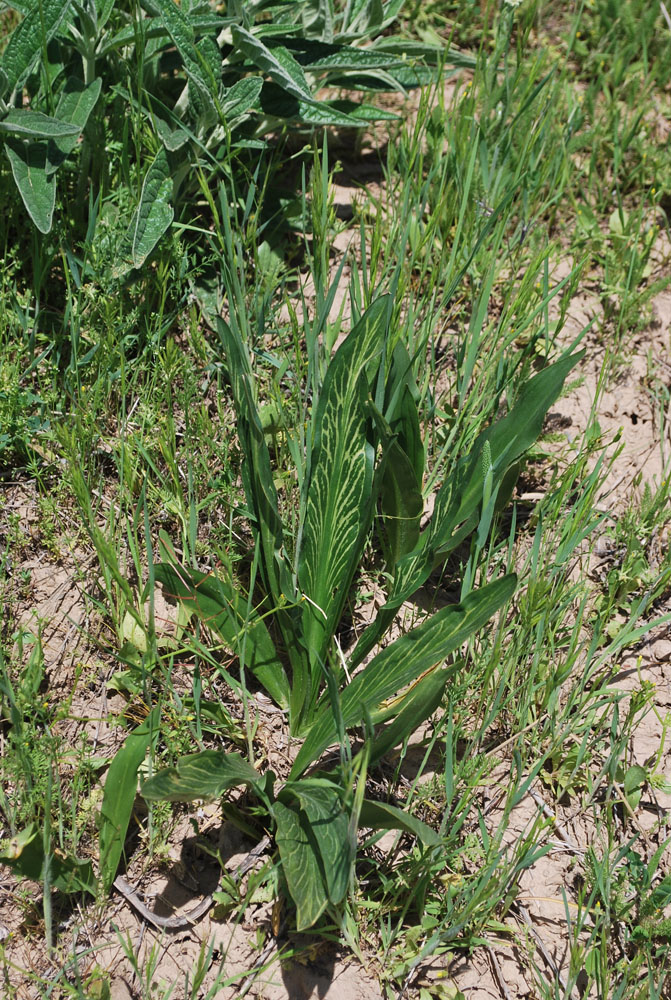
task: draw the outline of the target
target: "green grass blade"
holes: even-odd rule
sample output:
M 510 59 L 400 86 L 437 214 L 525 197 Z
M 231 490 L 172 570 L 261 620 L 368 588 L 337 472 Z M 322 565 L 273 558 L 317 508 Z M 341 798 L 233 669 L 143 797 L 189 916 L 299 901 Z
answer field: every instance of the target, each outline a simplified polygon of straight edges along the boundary
M 517 581 L 515 574 L 510 574 L 470 594 L 462 603 L 443 608 L 423 623 L 382 650 L 351 682 L 341 696 L 341 711 L 344 724 L 347 728 L 358 724 L 369 714 L 383 707 L 383 702 L 414 682 L 423 674 L 435 667 L 457 649 L 501 607 L 513 594 Z M 335 722 L 329 705 L 322 702 L 318 717 L 298 754 L 290 777 L 298 777 L 336 738 Z
M 415 836 L 424 845 L 429 847 L 437 845 L 441 842 L 440 836 L 426 824 L 399 808 L 382 802 L 364 799 L 361 809 L 359 823 L 363 827 L 370 827 L 375 830 L 382 829 L 400 830 Z
M 100 871 L 103 889 L 108 892 L 114 880 L 121 857 L 137 789 L 137 773 L 153 739 L 158 734 L 159 720 L 159 708 L 154 708 L 142 724 L 130 733 L 111 763 L 105 783 L 103 800 L 100 817 L 99 840 Z

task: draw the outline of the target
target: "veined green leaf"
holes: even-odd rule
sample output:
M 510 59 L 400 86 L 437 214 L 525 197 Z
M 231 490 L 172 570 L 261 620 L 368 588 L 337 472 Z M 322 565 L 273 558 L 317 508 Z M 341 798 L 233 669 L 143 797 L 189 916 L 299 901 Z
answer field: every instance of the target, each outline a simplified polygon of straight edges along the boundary
M 459 459 L 453 472 L 447 476 L 437 495 L 430 524 L 422 536 L 416 549 L 400 560 L 396 567 L 394 582 L 386 603 L 380 610 L 374 622 L 364 631 L 349 661 L 352 667 L 360 663 L 386 630 L 403 602 L 421 587 L 432 571 L 436 562 L 443 559 L 477 527 L 483 497 L 484 475 L 482 453 L 487 442 L 490 450 L 493 489 L 497 491 L 510 467 L 530 448 L 540 434 L 545 414 L 559 395 L 567 375 L 583 356 L 583 351 L 561 359 L 536 375 L 524 385 L 515 404 L 506 416 L 489 427 L 477 438 L 469 454 Z
M 52 170 L 48 173 L 48 144 L 46 140 L 27 143 L 16 140 L 6 140 L 5 150 L 10 163 L 15 182 L 25 206 L 33 222 L 39 231 L 46 234 L 51 229 L 55 204 L 56 190 L 55 177 Z
M 400 559 L 416 547 L 420 534 L 420 524 L 423 511 L 423 501 L 421 485 L 417 480 L 416 472 L 409 458 L 397 441 L 392 441 L 388 447 L 385 461 L 380 499 L 388 550 L 388 557 L 391 572 Z
M 327 44 L 320 41 L 290 37 L 284 40 L 284 45 L 305 71 L 315 72 L 387 69 L 393 67 L 404 67 L 403 61 L 390 53 L 370 48 L 360 48 L 348 45 Z
M 233 26 L 232 31 L 233 43 L 251 62 L 265 73 L 287 93 L 298 99 L 310 102 L 314 101 L 312 93 L 300 65 L 285 47 L 279 45 L 269 48 L 258 38 L 241 26 Z
M 279 801 L 273 804 L 272 810 L 276 825 L 275 838 L 280 855 L 283 870 L 291 896 L 297 907 L 297 931 L 307 930 L 314 924 L 324 911 L 328 901 L 319 851 L 305 815 L 297 808 L 292 808 Z
M 42 833 L 35 824 L 31 825 L 11 838 L 8 846 L 0 855 L 0 865 L 6 865 L 21 877 L 38 882 L 42 881 L 44 876 L 44 867 L 47 860 L 44 850 Z M 87 892 L 96 896 L 97 886 L 91 863 L 74 857 L 53 854 L 49 859 L 49 882 L 52 887 L 64 893 Z
M 304 633 L 316 676 L 321 679 L 321 665 L 342 612 L 354 572 L 360 560 L 362 546 L 371 523 L 374 454 L 367 437 L 368 418 L 366 407 L 368 392 L 367 365 L 380 355 L 389 318 L 390 298 L 383 295 L 372 304 L 337 351 L 329 365 L 314 418 L 314 438 L 306 496 L 306 510 L 298 563 L 299 587 L 309 599 L 303 610 Z
M 34 4 L 11 35 L 0 61 L 0 65 L 6 77 L 8 90 L 12 92 L 22 85 L 43 48 L 54 36 L 61 24 L 71 12 L 71 0 L 42 0 Z
M 172 194 L 172 180 L 166 151 L 162 148 L 152 162 L 144 179 L 140 200 L 121 245 L 118 270 L 122 271 L 130 264 L 138 269 L 144 262 L 172 222 L 174 214 L 169 201 Z
M 0 133 L 4 132 L 14 136 L 36 139 L 53 139 L 80 135 L 81 129 L 78 125 L 59 120 L 42 113 L 23 108 L 10 110 L 6 116 L 0 120 Z
M 397 829 L 412 834 L 426 846 L 431 847 L 440 844 L 441 840 L 440 836 L 428 826 L 407 812 L 386 803 L 365 799 L 362 804 L 359 820 L 360 827 L 369 827 L 375 830 L 384 829 Z
M 384 707 L 385 700 L 396 695 L 427 671 L 433 669 L 458 648 L 498 610 L 512 596 L 518 579 L 512 573 L 469 594 L 462 603 L 443 608 L 420 625 L 385 648 L 352 680 L 342 693 L 340 711 L 345 728 L 360 724 L 367 715 Z M 297 778 L 336 739 L 336 728 L 328 697 L 324 695 L 318 709 L 318 716 L 296 758 L 290 777 Z
M 336 905 L 344 898 L 348 888 L 353 858 L 352 845 L 349 836 L 349 818 L 343 807 L 342 793 L 338 786 L 325 779 L 315 778 L 306 778 L 298 781 L 287 783 L 278 797 L 279 801 L 288 805 L 290 795 L 297 799 L 304 814 L 306 822 L 318 846 L 329 900 Z
M 223 638 L 229 647 L 245 664 L 281 708 L 287 708 L 289 701 L 289 684 L 282 664 L 278 658 L 274 644 L 264 622 L 253 608 L 248 611 L 246 597 L 232 584 L 208 574 L 162 563 L 154 567 L 155 579 L 162 584 L 168 593 L 180 599 L 188 610 L 196 612 L 208 627 Z
M 436 710 L 440 704 L 447 683 L 452 672 L 438 668 L 431 671 L 412 686 L 410 690 L 388 709 L 394 714 L 392 720 L 373 740 L 368 759 L 370 765 L 383 758 L 391 750 L 416 731 Z
M 254 788 L 265 786 L 266 781 L 240 754 L 211 750 L 207 750 L 198 753 L 187 755 L 179 759 L 174 767 L 161 770 L 144 782 L 140 791 L 143 797 L 150 801 L 166 800 L 176 802 L 186 802 L 198 799 L 218 798 L 226 791 L 241 784 Z
M 199 111 L 204 111 L 214 116 L 216 112 L 214 98 L 216 94 L 215 85 L 218 80 L 218 73 L 214 73 L 207 49 L 200 52 L 195 42 L 194 28 L 180 7 L 172 0 L 155 0 L 159 15 L 181 56 L 192 87 L 196 92 L 195 104 Z
M 238 432 L 244 457 L 242 474 L 247 504 L 254 516 L 254 528 L 260 538 L 263 560 L 262 566 L 267 590 L 272 601 L 278 606 L 284 598 L 293 599 L 293 586 L 291 582 L 291 567 L 284 550 L 282 521 L 279 514 L 277 497 L 268 450 L 254 392 L 252 371 L 248 352 L 239 335 L 219 317 L 214 317 L 219 334 L 223 342 L 231 378 L 238 422 Z
M 154 708 L 142 724 L 130 733 L 112 761 L 106 778 L 99 824 L 99 843 L 100 865 L 103 887 L 107 892 L 113 883 L 122 854 L 137 789 L 138 771 L 154 738 L 158 735 L 159 719 L 159 708 Z
M 235 119 L 249 111 L 257 102 L 263 86 L 263 79 L 258 76 L 250 76 L 239 80 L 225 92 L 222 102 L 222 112 L 228 120 Z
M 73 150 L 77 140 L 77 136 L 84 129 L 100 95 L 103 80 L 99 77 L 87 85 L 76 78 L 69 78 L 63 88 L 55 114 L 56 119 L 77 126 L 78 132 L 74 137 L 58 139 L 56 143 L 62 155 L 66 156 Z

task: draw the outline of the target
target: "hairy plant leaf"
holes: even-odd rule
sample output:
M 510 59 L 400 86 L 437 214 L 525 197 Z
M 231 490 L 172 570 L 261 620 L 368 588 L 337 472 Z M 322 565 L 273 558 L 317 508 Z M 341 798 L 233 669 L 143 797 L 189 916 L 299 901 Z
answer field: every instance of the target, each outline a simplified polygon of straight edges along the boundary
M 172 182 L 168 158 L 165 150 L 161 149 L 152 162 L 144 179 L 139 203 L 121 245 L 120 254 L 121 259 L 117 269 L 122 272 L 129 262 L 137 269 L 142 265 L 172 222 L 174 213 L 169 201 L 172 193 Z
M 47 139 L 51 138 L 76 137 L 80 134 L 81 129 L 78 125 L 56 119 L 42 113 L 23 108 L 10 110 L 6 116 L 0 121 L 0 133 L 4 132 L 15 136 L 36 139 Z
M 72 0 L 41 0 L 33 5 L 11 35 L 0 61 L 0 65 L 6 78 L 6 87 L 11 92 L 15 91 L 26 79 L 34 63 L 46 45 L 54 36 L 61 24 L 71 12 Z
M 313 96 L 302 69 L 291 53 L 283 45 L 277 45 L 270 48 L 243 27 L 235 25 L 232 29 L 233 44 L 256 66 L 266 74 L 288 94 L 300 100 L 312 102 Z
M 204 623 L 213 631 L 222 637 L 231 650 L 241 659 L 269 694 L 281 708 L 287 708 L 289 700 L 289 684 L 282 664 L 278 659 L 276 649 L 265 623 L 254 609 L 247 610 L 247 599 L 232 584 L 208 574 L 163 563 L 154 566 L 155 579 L 163 585 L 167 593 L 181 600 L 188 610 L 196 612 Z
M 341 616 L 354 572 L 361 558 L 363 544 L 371 523 L 373 499 L 372 491 L 374 454 L 367 437 L 368 419 L 366 404 L 368 393 L 367 367 L 382 349 L 389 316 L 390 297 L 383 295 L 372 304 L 337 351 L 328 368 L 314 418 L 314 442 L 312 448 L 305 517 L 298 566 L 298 577 L 301 590 L 309 599 L 303 610 L 304 633 L 316 676 L 321 679 L 321 664 Z
M 311 927 L 323 913 L 328 901 L 319 852 L 315 839 L 310 834 L 310 828 L 305 816 L 300 810 L 287 806 L 279 801 L 273 804 L 272 810 L 276 825 L 275 839 L 280 855 L 283 870 L 291 896 L 297 907 L 297 931 L 303 931 Z
M 56 194 L 56 186 L 54 172 L 49 170 L 48 145 L 46 140 L 27 143 L 17 140 L 6 140 L 5 150 L 11 166 L 13 177 L 27 211 L 38 230 L 43 233 L 48 233 L 52 225 Z
M 215 102 L 217 77 L 214 73 L 208 57 L 207 47 L 201 52 L 196 44 L 193 25 L 178 5 L 171 0 L 155 0 L 159 15 L 165 26 L 182 59 L 190 82 L 190 86 L 196 93 L 189 92 L 197 111 L 215 117 L 216 113 Z
M 341 790 L 329 780 L 317 778 L 307 778 L 287 783 L 278 797 L 279 801 L 288 804 L 287 797 L 294 796 L 299 802 L 307 824 L 318 846 L 329 900 L 335 904 L 339 903 L 347 892 L 353 859 L 353 852 L 349 834 L 349 817 L 343 807 Z
M 364 799 L 359 817 L 359 827 L 369 827 L 375 830 L 382 829 L 397 829 L 414 835 L 423 844 L 428 847 L 437 846 L 441 841 L 440 836 L 427 825 L 404 810 L 382 802 Z
M 7 847 L 0 855 L 0 865 L 6 865 L 21 877 L 40 882 L 44 879 L 44 867 L 47 860 L 44 850 L 42 832 L 38 830 L 35 824 L 31 825 L 11 838 Z M 97 889 L 97 884 L 91 863 L 71 856 L 65 856 L 59 852 L 51 855 L 49 859 L 49 884 L 54 888 L 65 893 L 87 892 L 95 896 Z
M 222 112 L 229 121 L 239 117 L 249 111 L 257 102 L 263 86 L 263 79 L 259 76 L 249 76 L 238 81 L 226 91 L 222 101 Z
M 104 786 L 104 793 L 99 822 L 99 850 L 101 879 L 104 891 L 108 891 L 113 883 L 122 854 L 137 789 L 139 769 L 153 740 L 158 735 L 159 719 L 159 708 L 154 708 L 142 724 L 130 733 L 111 763 Z
M 343 725 L 347 728 L 359 724 L 371 713 L 383 708 L 385 700 L 393 697 L 456 650 L 500 608 L 513 594 L 518 579 L 513 573 L 472 592 L 462 603 L 443 608 L 417 627 L 386 647 L 362 670 L 355 676 L 342 693 L 340 707 Z M 296 758 L 290 777 L 296 779 L 337 737 L 336 725 L 328 698 L 325 693 L 318 709 L 318 716 Z M 455 670 L 453 665 L 445 670 L 448 676 Z
M 314 72 L 387 69 L 393 67 L 403 67 L 403 61 L 389 52 L 368 48 L 360 48 L 348 45 L 329 44 L 315 40 L 288 36 L 283 42 L 284 45 L 304 70 Z
M 78 132 L 74 137 L 60 138 L 55 142 L 63 156 L 67 156 L 74 148 L 77 142 L 77 137 L 85 127 L 92 112 L 99 98 L 102 86 L 102 78 L 97 78 L 87 85 L 76 78 L 69 78 L 66 82 L 61 93 L 55 114 L 56 118 L 63 122 L 70 123 L 78 128 Z
M 197 799 L 219 798 L 226 790 L 242 785 L 257 788 L 265 786 L 265 780 L 240 754 L 211 750 L 207 750 L 180 758 L 174 767 L 161 770 L 144 782 L 140 791 L 143 797 L 150 801 L 166 800 L 176 802 L 188 802 Z

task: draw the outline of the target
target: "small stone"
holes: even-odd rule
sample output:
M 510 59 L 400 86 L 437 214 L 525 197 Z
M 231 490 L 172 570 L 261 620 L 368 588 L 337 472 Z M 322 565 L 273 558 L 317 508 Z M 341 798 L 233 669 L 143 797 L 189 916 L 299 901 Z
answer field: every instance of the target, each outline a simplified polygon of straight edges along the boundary
M 655 642 L 652 647 L 653 658 L 658 662 L 662 662 L 671 659 L 671 640 L 661 639 Z

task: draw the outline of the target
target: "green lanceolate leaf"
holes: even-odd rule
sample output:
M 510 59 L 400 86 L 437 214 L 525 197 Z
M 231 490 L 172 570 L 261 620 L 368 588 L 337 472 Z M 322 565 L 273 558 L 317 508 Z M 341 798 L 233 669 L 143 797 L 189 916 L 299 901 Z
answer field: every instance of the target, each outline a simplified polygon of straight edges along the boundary
M 391 572 L 400 559 L 416 547 L 420 534 L 420 524 L 423 511 L 423 500 L 421 486 L 418 482 L 416 472 L 408 456 L 397 441 L 392 441 L 388 448 L 385 460 L 380 499 L 386 537 L 389 563 Z
M 228 121 L 236 119 L 245 114 L 257 104 L 263 85 L 263 79 L 259 76 L 249 76 L 238 81 L 226 91 L 222 101 L 222 111 Z
M 353 847 L 349 835 L 349 817 L 343 808 L 342 793 L 339 787 L 326 779 L 308 778 L 287 783 L 278 797 L 279 801 L 288 805 L 292 796 L 299 801 L 306 822 L 318 846 L 329 900 L 335 904 L 341 902 L 347 892 L 353 859 Z
M 74 148 L 77 142 L 77 136 L 83 131 L 94 108 L 99 98 L 102 86 L 102 78 L 97 78 L 88 85 L 75 78 L 69 78 L 66 83 L 61 93 L 55 115 L 59 121 L 76 126 L 77 132 L 74 136 L 58 139 L 56 144 L 63 155 L 67 156 Z
M 437 709 L 442 699 L 447 682 L 452 672 L 438 668 L 431 671 L 412 686 L 410 690 L 391 705 L 382 715 L 392 714 L 393 719 L 372 741 L 368 761 L 369 765 L 374 764 L 416 731 Z
M 257 67 L 266 74 L 288 94 L 297 99 L 309 102 L 314 100 L 309 86 L 300 65 L 286 48 L 278 45 L 271 48 L 267 46 L 258 38 L 240 26 L 233 26 L 232 31 L 233 45 Z
M 490 452 L 489 466 L 492 492 L 497 493 L 509 469 L 531 446 L 540 434 L 545 414 L 559 395 L 567 375 L 583 356 L 582 352 L 561 359 L 532 378 L 523 387 L 516 402 L 507 415 L 479 435 L 468 455 L 461 458 L 438 492 L 431 521 L 414 551 L 402 558 L 396 566 L 394 582 L 386 603 L 380 610 L 373 624 L 365 630 L 351 658 L 351 667 L 362 661 L 388 627 L 401 605 L 425 583 L 437 561 L 443 559 L 477 527 L 482 503 L 486 472 L 483 467 L 482 455 L 486 444 Z
M 462 603 L 443 608 L 420 625 L 385 648 L 354 678 L 342 693 L 340 709 L 343 723 L 346 728 L 358 725 L 370 715 L 384 709 L 386 700 L 393 697 L 428 671 L 433 669 L 458 648 L 483 625 L 513 594 L 517 580 L 514 574 L 510 574 L 470 594 Z M 298 754 L 290 776 L 296 779 L 337 738 L 336 726 L 328 699 L 324 696 L 318 710 L 319 714 Z
M 105 785 L 99 824 L 99 839 L 100 869 L 103 887 L 107 892 L 113 883 L 122 854 L 137 789 L 138 771 L 153 740 L 158 735 L 159 719 L 159 710 L 155 707 L 143 723 L 130 733 L 110 765 Z
M 239 335 L 219 317 L 215 317 L 217 328 L 224 345 L 232 383 L 237 416 L 237 427 L 244 459 L 242 474 L 247 504 L 254 516 L 254 530 L 261 543 L 263 576 L 267 591 L 275 605 L 279 606 L 285 598 L 293 598 L 293 586 L 291 580 L 291 567 L 284 550 L 283 529 L 264 430 L 257 406 L 252 371 L 248 352 Z
M 321 915 L 326 907 L 328 900 L 322 867 L 320 853 L 305 816 L 300 809 L 287 806 L 279 801 L 273 804 L 272 810 L 276 825 L 275 838 L 280 855 L 283 870 L 291 896 L 297 908 L 297 931 L 303 931 L 311 927 Z
M 369 827 L 375 830 L 382 829 L 397 829 L 414 835 L 423 844 L 428 847 L 435 846 L 441 842 L 440 836 L 428 826 L 408 813 L 398 808 L 382 802 L 365 799 L 362 804 L 359 820 L 360 827 Z
M 70 12 L 71 0 L 42 0 L 32 6 L 24 18 L 11 35 L 0 61 L 0 65 L 6 78 L 6 87 L 11 93 L 24 82 L 34 63 Z
M 374 302 L 338 350 L 328 368 L 314 419 L 314 435 L 298 569 L 299 586 L 308 599 L 303 609 L 304 632 L 315 675 L 321 680 L 321 664 L 341 615 L 355 569 L 360 560 L 364 541 L 371 524 L 373 499 L 372 493 L 374 454 L 367 437 L 368 419 L 366 404 L 368 393 L 367 366 L 381 353 L 388 324 L 390 300 L 385 295 Z
M 216 96 L 216 87 L 219 73 L 214 74 L 209 53 L 205 47 L 201 53 L 196 45 L 193 27 L 179 6 L 171 0 L 155 0 L 160 17 L 179 52 L 190 80 L 190 87 L 194 88 L 197 94 L 195 103 L 199 112 L 205 111 L 212 115 L 216 115 L 216 110 L 213 95 Z
M 142 796 L 149 801 L 166 800 L 176 802 L 188 802 L 198 799 L 219 798 L 225 791 L 240 785 L 263 788 L 266 783 L 263 777 L 237 753 L 226 753 L 213 749 L 181 757 L 173 768 L 164 769 L 145 781 L 141 789 Z
M 45 854 L 42 834 L 34 823 L 12 837 L 6 849 L 0 855 L 0 865 L 5 865 L 11 869 L 19 876 L 40 883 L 45 876 L 45 865 L 48 861 L 48 882 L 54 889 L 66 893 L 87 892 L 95 896 L 97 889 L 97 885 L 91 862 L 60 854 L 53 854 L 48 858 Z
M 47 140 L 26 143 L 18 140 L 6 140 L 5 150 L 11 166 L 13 177 L 27 211 L 38 230 L 45 234 L 49 232 L 52 225 L 56 194 L 55 176 L 50 166 L 48 155 L 49 150 Z
M 174 213 L 169 201 L 172 194 L 172 180 L 166 151 L 162 148 L 150 165 L 144 180 L 139 204 L 134 214 L 121 246 L 120 255 L 122 259 L 117 269 L 121 271 L 130 264 L 137 269 L 142 265 L 172 222 Z
M 282 664 L 278 659 L 275 646 L 264 622 L 253 608 L 248 611 L 246 597 L 230 583 L 208 574 L 163 563 L 155 566 L 155 579 L 163 585 L 167 593 L 181 600 L 189 611 L 194 611 L 211 630 L 221 636 L 231 650 L 239 657 L 280 707 L 287 708 L 289 701 L 289 684 Z
M 27 109 L 21 108 L 11 110 L 0 122 L 0 133 L 6 133 L 23 138 L 42 139 L 70 137 L 77 137 L 81 131 L 79 126 Z

